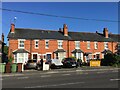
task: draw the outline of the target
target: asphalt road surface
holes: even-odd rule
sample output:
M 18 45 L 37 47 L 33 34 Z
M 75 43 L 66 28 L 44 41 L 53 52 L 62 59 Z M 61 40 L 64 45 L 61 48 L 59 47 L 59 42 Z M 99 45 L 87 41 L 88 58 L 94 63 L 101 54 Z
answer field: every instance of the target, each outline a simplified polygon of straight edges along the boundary
M 2 88 L 118 88 L 118 83 L 120 80 L 120 78 L 118 78 L 118 70 L 114 70 L 115 69 L 111 70 L 105 70 L 85 71 L 77 70 L 58 72 L 54 71 L 48 72 L 44 72 L 44 73 L 37 71 L 32 72 L 28 74 L 24 74 L 16 76 L 14 76 L 2 77 Z

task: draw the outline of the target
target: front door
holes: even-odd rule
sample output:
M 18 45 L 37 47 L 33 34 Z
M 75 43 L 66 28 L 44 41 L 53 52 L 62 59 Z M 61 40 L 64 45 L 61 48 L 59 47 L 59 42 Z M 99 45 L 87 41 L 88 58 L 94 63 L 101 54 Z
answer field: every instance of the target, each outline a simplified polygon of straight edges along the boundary
M 37 54 L 33 54 L 33 59 L 36 59 L 37 61 Z
M 47 61 L 51 60 L 51 54 L 47 54 L 46 57 Z
M 100 59 L 100 54 L 96 54 L 96 59 Z

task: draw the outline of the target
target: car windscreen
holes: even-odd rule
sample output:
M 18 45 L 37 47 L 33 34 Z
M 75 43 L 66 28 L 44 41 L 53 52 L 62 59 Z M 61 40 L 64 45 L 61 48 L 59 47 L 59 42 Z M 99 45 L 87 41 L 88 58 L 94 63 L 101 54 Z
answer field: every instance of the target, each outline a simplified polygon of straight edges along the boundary
M 28 60 L 28 63 L 36 63 L 38 61 L 34 60 Z

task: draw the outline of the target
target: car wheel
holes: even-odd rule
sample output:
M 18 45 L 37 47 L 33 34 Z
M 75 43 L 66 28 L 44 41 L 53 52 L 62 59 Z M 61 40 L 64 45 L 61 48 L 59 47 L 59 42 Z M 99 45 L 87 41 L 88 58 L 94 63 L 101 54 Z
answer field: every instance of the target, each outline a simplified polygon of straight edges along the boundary
M 37 65 L 37 70 L 41 70 L 42 69 L 38 66 Z

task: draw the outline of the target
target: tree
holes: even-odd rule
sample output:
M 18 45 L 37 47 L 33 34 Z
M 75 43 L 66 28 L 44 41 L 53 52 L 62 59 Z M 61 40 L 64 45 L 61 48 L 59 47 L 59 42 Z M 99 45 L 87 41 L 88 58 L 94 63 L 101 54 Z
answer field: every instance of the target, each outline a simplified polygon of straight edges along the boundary
M 4 46 L 4 52 L 7 56 L 8 54 L 8 46 Z
M 8 61 L 8 46 L 5 45 L 3 48 L 2 60 L 3 64 L 4 62 L 7 63 Z
M 120 55 L 120 42 L 116 45 L 115 50 L 117 50 L 116 54 L 119 55 Z

